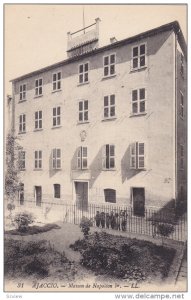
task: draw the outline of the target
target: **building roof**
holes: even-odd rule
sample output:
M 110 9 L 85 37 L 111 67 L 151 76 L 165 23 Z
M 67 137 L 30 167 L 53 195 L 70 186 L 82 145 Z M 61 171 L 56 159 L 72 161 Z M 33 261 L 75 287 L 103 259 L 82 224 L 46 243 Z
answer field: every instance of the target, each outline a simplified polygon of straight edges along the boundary
M 85 53 L 78 56 L 72 57 L 53 64 L 45 67 L 23 75 L 11 80 L 11 82 L 14 82 L 22 80 L 29 77 L 37 75 L 40 73 L 68 64 L 74 61 L 77 61 L 87 56 L 90 56 L 116 47 L 135 42 L 138 40 L 154 35 L 158 34 L 158 33 L 167 31 L 172 30 L 177 34 L 177 37 L 183 52 L 185 56 L 186 59 L 187 55 L 187 46 L 182 32 L 179 24 L 177 20 L 173 22 L 169 23 L 153 29 L 144 32 L 128 38 L 107 45 L 93 50 L 90 52 Z

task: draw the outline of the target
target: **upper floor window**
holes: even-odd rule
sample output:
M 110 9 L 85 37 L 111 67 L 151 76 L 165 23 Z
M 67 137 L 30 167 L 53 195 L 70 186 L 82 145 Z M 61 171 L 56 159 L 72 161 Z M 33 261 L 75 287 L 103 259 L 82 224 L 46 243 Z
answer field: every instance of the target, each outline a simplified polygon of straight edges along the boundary
M 132 69 L 138 69 L 146 66 L 146 44 L 142 44 L 140 45 L 139 45 L 132 47 Z
M 115 74 L 115 69 L 116 59 L 116 55 L 114 54 L 110 54 L 112 55 L 104 56 L 103 60 L 104 58 L 104 77 L 110 76 Z
M 115 95 L 111 95 L 109 96 L 105 96 L 104 99 L 104 118 L 110 118 L 115 117 Z
M 26 132 L 26 115 L 25 114 L 21 114 L 19 117 L 19 133 L 23 133 Z
M 142 89 L 137 89 L 132 91 L 132 114 L 140 114 L 145 112 L 146 110 L 146 92 L 145 88 L 140 88 Z
M 130 168 L 133 169 L 144 169 L 145 167 L 145 145 L 144 143 L 136 142 L 131 145 L 130 146 Z
M 184 169 L 184 145 L 180 145 L 180 168 L 183 169 Z
M 103 169 L 114 169 L 115 167 L 115 145 L 111 144 L 106 144 L 106 146 L 105 144 L 103 148 L 102 159 L 102 165 Z
M 87 147 L 82 147 L 84 146 L 80 147 L 79 146 L 77 153 L 77 165 L 78 169 L 87 169 L 88 165 L 87 149 Z
M 61 197 L 61 185 L 59 184 L 55 184 L 53 185 L 54 187 L 54 198 L 56 198 L 60 199 Z
M 57 107 L 53 108 L 53 127 L 60 126 L 61 124 L 61 107 Z
M 53 91 L 60 90 L 61 88 L 61 72 L 56 72 L 58 73 L 53 73 L 52 78 L 53 87 Z
M 88 82 L 89 78 L 88 79 L 89 64 L 90 63 L 83 63 L 85 64 L 80 64 L 79 67 L 79 83 L 83 83 Z
M 35 129 L 42 129 L 42 111 L 38 111 L 36 112 L 35 113 Z
M 53 149 L 52 154 L 52 168 L 55 169 L 61 169 L 61 149 L 55 149 L 57 148 Z
M 88 100 L 83 100 L 79 101 L 79 122 L 83 122 L 88 121 Z
M 35 152 L 35 169 L 41 169 L 42 167 L 42 151 L 40 150 L 36 151 Z
M 184 117 L 184 96 L 182 92 L 180 90 L 180 115 L 183 119 Z
M 42 86 L 43 82 L 41 77 L 40 79 L 36 79 L 35 82 L 35 96 L 39 96 L 42 95 Z
M 19 101 L 23 101 L 26 100 L 26 84 L 22 84 L 21 86 L 20 84 L 19 91 Z
M 24 170 L 25 168 L 25 151 L 19 151 L 19 168 L 20 170 Z

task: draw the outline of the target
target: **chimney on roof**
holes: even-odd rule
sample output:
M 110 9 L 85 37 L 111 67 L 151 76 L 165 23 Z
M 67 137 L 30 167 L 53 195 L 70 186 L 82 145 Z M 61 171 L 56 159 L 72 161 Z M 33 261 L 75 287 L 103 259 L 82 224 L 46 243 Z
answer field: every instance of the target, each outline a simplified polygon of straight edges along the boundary
M 99 24 L 101 20 L 98 18 L 96 18 L 94 23 L 81 29 L 77 31 L 72 33 L 70 32 L 67 33 L 68 38 L 67 49 L 67 53 L 69 58 L 71 57 L 78 56 L 83 54 L 94 50 L 98 48 L 99 42 Z
M 117 40 L 115 37 L 111 37 L 110 40 L 111 45 L 112 44 L 118 41 Z

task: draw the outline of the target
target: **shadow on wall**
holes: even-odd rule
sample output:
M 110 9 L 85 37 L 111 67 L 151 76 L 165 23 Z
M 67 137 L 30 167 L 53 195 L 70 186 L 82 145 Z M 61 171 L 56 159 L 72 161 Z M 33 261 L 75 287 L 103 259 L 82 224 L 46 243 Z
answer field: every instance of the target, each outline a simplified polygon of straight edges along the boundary
M 91 173 L 90 187 L 91 189 L 93 185 L 97 178 L 100 174 L 102 171 L 102 147 L 101 147 L 98 152 L 93 161 L 89 167 L 90 167 Z
M 52 164 L 52 151 L 49 157 L 49 177 L 52 177 L 53 176 L 61 170 L 59 169 L 53 169 Z
M 71 172 L 73 170 L 77 170 L 77 157 L 78 149 L 77 147 L 72 157 L 71 162 Z
M 135 169 L 131 169 L 130 166 L 130 147 L 129 145 L 121 160 L 121 169 L 122 183 L 124 183 L 126 179 L 127 180 L 135 176 L 141 172 L 142 170 Z
M 183 215 L 184 211 L 182 211 L 179 207 L 179 205 L 176 205 L 175 199 L 172 199 L 169 201 L 161 208 L 156 212 L 153 214 L 152 218 L 148 218 L 153 221 L 158 221 L 171 224 L 177 224 L 182 215 Z

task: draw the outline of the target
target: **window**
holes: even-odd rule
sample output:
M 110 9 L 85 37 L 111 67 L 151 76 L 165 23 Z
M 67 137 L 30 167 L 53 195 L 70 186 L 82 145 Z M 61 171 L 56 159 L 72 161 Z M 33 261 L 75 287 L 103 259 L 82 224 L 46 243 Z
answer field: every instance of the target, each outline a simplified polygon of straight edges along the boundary
M 39 151 L 35 151 L 35 169 L 41 169 L 42 167 L 42 152 L 40 149 Z
M 19 201 L 20 205 L 24 205 L 24 184 L 22 183 L 20 183 L 19 188 L 19 193 L 18 191 L 19 196 L 18 194 L 19 198 Z
M 78 169 L 87 169 L 88 165 L 87 158 L 87 147 L 79 147 L 77 153 L 77 165 Z
M 88 121 L 88 100 L 81 100 L 83 101 L 79 101 L 79 122 L 83 122 Z
M 130 145 L 130 168 L 133 169 L 144 169 L 145 167 L 145 145 L 146 144 L 137 142 Z
M 61 124 L 61 107 L 57 107 L 53 108 L 53 127 L 60 126 Z
M 146 92 L 145 88 L 140 88 L 142 89 L 137 89 L 132 91 L 132 114 L 140 114 L 145 112 L 146 110 Z
M 138 69 L 146 66 L 146 44 L 142 44 L 137 46 L 132 47 L 132 69 Z
M 104 118 L 110 118 L 115 117 L 115 95 L 111 95 L 109 96 L 105 96 L 104 99 Z
M 42 129 L 42 111 L 38 111 L 36 112 L 35 113 L 35 129 Z
M 42 78 L 40 79 L 36 79 L 35 82 L 35 96 L 39 96 L 42 95 Z
M 26 100 L 26 84 L 22 84 L 21 86 L 20 84 L 19 93 L 19 100 L 22 101 Z
M 116 203 L 116 190 L 112 189 L 104 189 L 105 202 Z
M 61 72 L 57 72 L 59 73 L 54 73 L 52 77 L 53 81 L 52 80 L 53 84 L 53 91 L 60 90 L 61 88 Z
M 61 149 L 53 149 L 52 156 L 52 168 L 55 169 L 61 169 Z
M 114 169 L 115 167 L 115 146 L 113 145 L 106 144 L 105 146 L 104 144 L 102 158 L 102 163 L 103 169 Z
M 54 198 L 59 198 L 60 200 L 61 196 L 61 185 L 59 184 L 54 184 Z
M 181 52 L 180 63 L 180 72 L 182 76 L 183 78 L 184 76 L 184 57 L 182 53 Z
M 184 145 L 180 145 L 180 168 L 183 169 L 184 169 Z
M 21 114 L 19 117 L 19 133 L 23 133 L 26 132 L 26 115 L 25 114 Z
M 85 64 L 80 64 L 79 67 L 79 83 L 83 83 L 88 82 L 89 78 L 88 79 L 89 64 L 87 63 L 83 63 Z
M 115 74 L 115 68 L 116 58 L 115 54 L 110 54 L 112 55 L 104 56 L 104 77 L 110 76 Z
M 180 90 L 180 115 L 183 119 L 184 117 L 184 96 L 182 92 Z
M 21 170 L 25 170 L 25 151 L 19 151 L 19 169 Z

